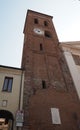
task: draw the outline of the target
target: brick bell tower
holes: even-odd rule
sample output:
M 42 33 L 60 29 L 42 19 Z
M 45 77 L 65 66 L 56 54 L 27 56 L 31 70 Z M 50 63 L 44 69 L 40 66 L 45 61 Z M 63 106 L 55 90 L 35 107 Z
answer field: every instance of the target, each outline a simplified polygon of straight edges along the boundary
M 22 61 L 22 66 L 25 70 L 24 92 L 23 102 L 24 118 L 24 125 L 23 129 L 26 130 L 78 130 L 80 125 L 80 107 L 79 102 L 75 88 L 71 77 L 65 60 L 62 52 L 59 46 L 59 42 L 58 39 L 52 20 L 52 16 L 47 15 L 30 10 L 28 10 L 24 28 L 24 43 Z

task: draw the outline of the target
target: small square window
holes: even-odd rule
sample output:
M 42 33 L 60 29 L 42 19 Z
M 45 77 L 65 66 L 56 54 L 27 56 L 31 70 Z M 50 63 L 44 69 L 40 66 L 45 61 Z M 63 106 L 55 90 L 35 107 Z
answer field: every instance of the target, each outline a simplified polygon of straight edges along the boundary
M 2 107 L 6 107 L 7 105 L 7 100 L 3 100 L 2 103 Z
M 13 79 L 12 77 L 5 77 L 3 86 L 2 91 L 11 92 L 12 91 L 12 87 Z

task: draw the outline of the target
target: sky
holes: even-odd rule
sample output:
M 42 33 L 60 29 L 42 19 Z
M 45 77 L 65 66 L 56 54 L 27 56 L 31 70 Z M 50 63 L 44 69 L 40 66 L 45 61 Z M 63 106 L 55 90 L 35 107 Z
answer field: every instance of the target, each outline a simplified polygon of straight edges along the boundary
M 24 36 L 23 32 L 26 15 L 28 9 L 36 11 L 41 13 L 46 14 L 53 16 L 53 22 L 60 42 L 73 41 L 80 41 L 80 1 L 78 0 L 0 0 L 0 65 L 10 66 L 12 67 L 16 67 L 20 68 L 21 67 L 21 63 L 23 46 L 23 42 Z

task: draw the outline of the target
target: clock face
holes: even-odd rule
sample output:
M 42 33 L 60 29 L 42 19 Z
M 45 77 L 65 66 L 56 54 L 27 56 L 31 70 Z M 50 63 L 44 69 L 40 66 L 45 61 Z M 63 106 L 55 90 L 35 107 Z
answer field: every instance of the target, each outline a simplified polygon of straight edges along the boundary
M 42 35 L 44 35 L 44 31 L 38 28 L 34 28 L 34 32 L 37 34 Z

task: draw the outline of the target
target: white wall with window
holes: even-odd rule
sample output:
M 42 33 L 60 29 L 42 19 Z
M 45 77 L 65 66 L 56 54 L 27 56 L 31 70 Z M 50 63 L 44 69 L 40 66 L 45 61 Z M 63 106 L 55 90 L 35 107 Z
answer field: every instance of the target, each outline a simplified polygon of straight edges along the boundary
M 23 94 L 24 78 L 24 73 L 22 69 L 18 68 L 9 67 L 5 66 L 0 66 L 0 110 L 3 110 L 10 111 L 13 115 L 15 121 L 15 116 L 17 111 L 20 110 L 22 110 L 23 98 Z
M 65 43 L 61 43 L 60 45 L 62 49 L 66 60 L 71 74 L 75 87 L 79 98 L 80 100 L 80 42 L 63 42 Z

